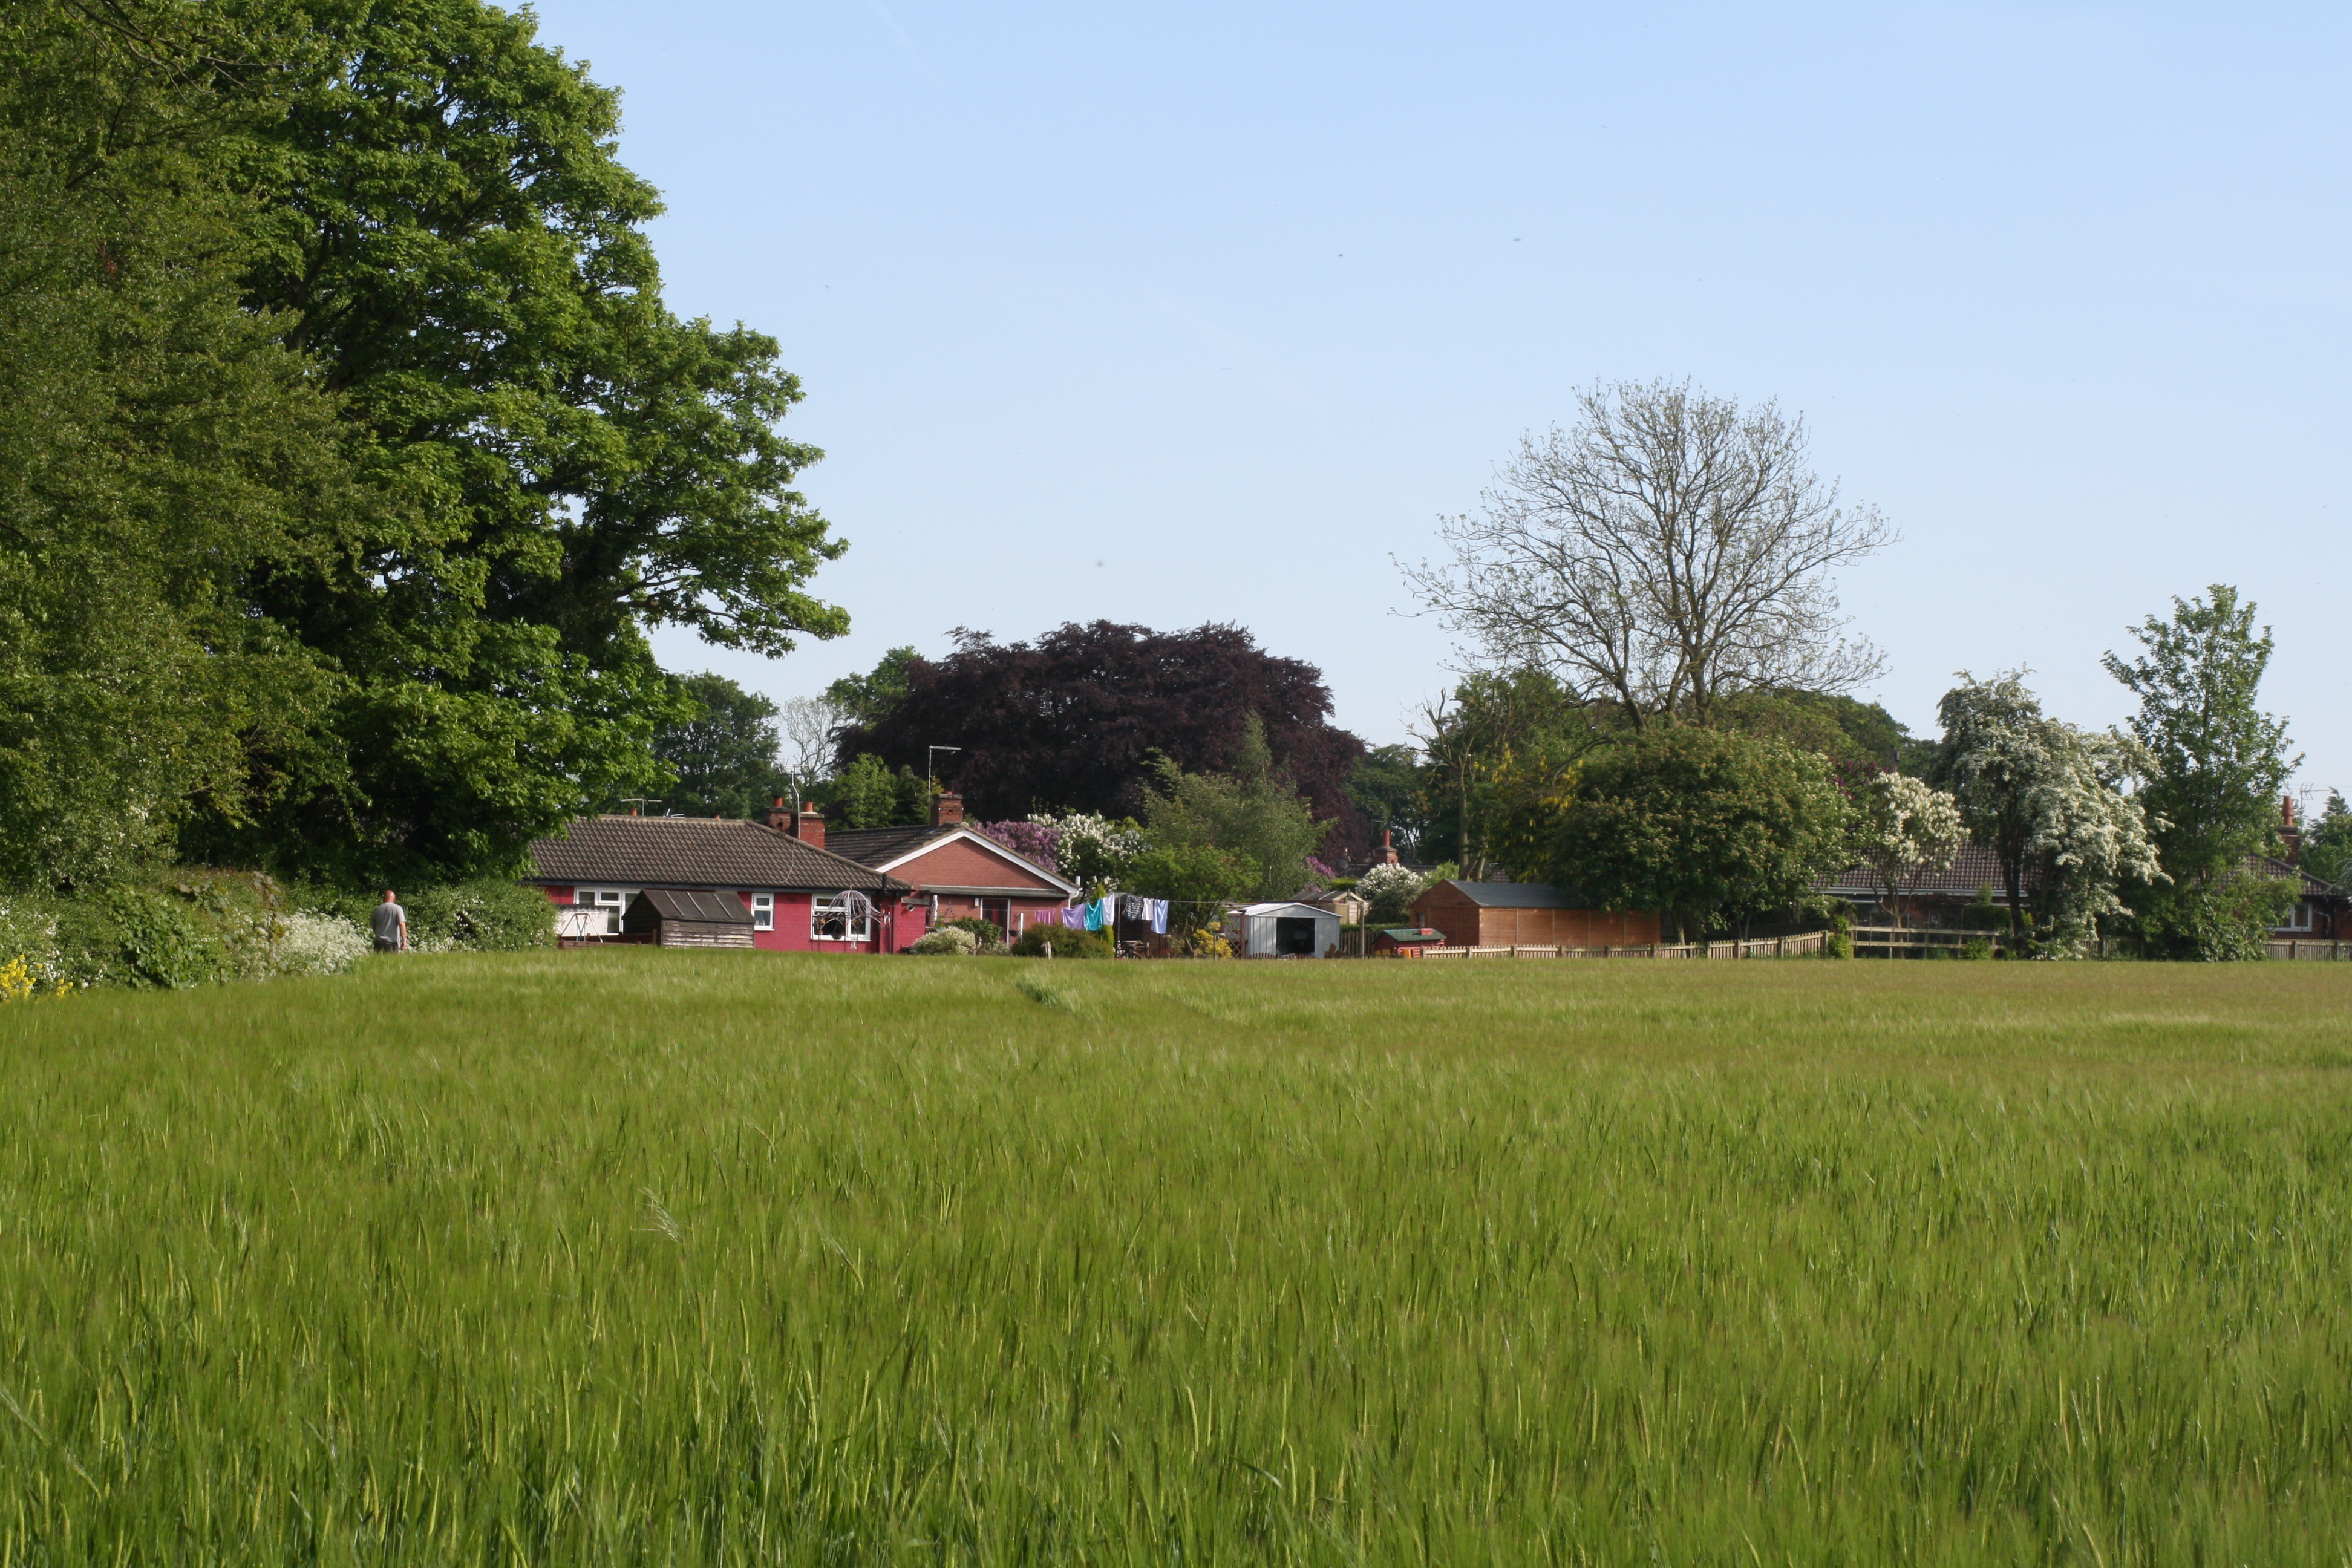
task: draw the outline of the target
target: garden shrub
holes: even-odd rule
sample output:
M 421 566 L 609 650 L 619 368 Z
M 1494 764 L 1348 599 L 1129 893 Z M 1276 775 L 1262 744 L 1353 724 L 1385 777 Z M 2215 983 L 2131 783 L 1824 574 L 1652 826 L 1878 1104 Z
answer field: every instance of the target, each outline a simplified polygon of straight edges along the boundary
M 1097 959 L 1113 957 L 1111 943 L 1102 932 L 1041 924 L 1029 927 L 1013 945 L 1011 951 L 1014 956 L 1043 957 L 1045 947 L 1050 943 L 1055 958 Z
M 396 892 L 407 917 L 412 947 L 422 952 L 468 951 L 520 951 L 554 946 L 555 908 L 543 891 L 500 879 L 483 879 Z M 381 890 L 311 889 L 299 900 L 311 912 L 339 916 L 366 929 L 373 907 L 381 900 Z
M 907 951 L 916 955 L 971 955 L 978 943 L 973 932 L 961 925 L 948 924 L 931 931 L 910 945 Z

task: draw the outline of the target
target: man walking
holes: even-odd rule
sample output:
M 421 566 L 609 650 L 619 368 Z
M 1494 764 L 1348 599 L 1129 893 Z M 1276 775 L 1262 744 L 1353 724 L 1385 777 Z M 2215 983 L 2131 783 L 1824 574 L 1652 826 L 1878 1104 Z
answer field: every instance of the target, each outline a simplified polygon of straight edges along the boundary
M 408 945 L 408 932 L 404 909 L 397 902 L 394 890 L 384 890 L 381 902 L 371 911 L 375 951 L 382 952 L 406 951 Z

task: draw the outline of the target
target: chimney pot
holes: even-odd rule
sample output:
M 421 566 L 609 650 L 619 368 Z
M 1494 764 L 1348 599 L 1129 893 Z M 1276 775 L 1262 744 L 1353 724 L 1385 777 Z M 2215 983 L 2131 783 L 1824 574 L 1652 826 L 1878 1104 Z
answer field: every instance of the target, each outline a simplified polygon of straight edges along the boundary
M 814 847 L 824 848 L 825 840 L 824 820 L 813 803 L 804 802 L 796 821 L 794 837 Z

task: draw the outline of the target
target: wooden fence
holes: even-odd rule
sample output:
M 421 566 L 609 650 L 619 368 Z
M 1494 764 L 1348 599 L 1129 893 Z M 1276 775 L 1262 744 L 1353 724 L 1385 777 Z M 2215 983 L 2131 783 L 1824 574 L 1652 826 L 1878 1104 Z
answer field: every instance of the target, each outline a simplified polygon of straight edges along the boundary
M 2272 959 L 2296 961 L 2352 959 L 2352 942 L 2322 940 L 2291 939 L 2284 941 L 2273 941 L 2266 943 L 2266 955 Z
M 1826 933 L 1812 932 L 1785 937 L 1682 944 L 1652 944 L 1591 947 L 1522 945 L 1478 947 L 1432 947 L 1422 950 L 1423 959 L 1528 958 L 1553 959 L 1655 958 L 1660 959 L 1752 959 L 1796 957 L 1820 952 Z
M 1941 952 L 1956 957 L 1971 942 L 1987 942 L 1995 954 L 2005 953 L 2011 944 L 2006 931 L 1956 931 L 1928 928 L 1854 926 L 1851 931 L 1855 957 L 1927 957 Z

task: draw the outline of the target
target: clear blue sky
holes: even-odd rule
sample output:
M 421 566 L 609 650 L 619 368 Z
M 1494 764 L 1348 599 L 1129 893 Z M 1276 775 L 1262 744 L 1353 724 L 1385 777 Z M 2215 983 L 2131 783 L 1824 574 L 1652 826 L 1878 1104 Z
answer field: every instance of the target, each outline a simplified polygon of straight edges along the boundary
M 2219 579 L 2241 585 L 2277 630 L 2267 705 L 2292 717 L 2308 784 L 2352 786 L 2352 648 L 2345 568 L 2350 9 L 2282 5 L 751 5 L 558 0 L 540 6 L 542 36 L 625 92 L 625 159 L 667 194 L 656 237 L 674 308 L 772 332 L 809 394 L 789 426 L 829 452 L 804 487 L 853 549 L 815 584 L 853 614 L 854 633 L 771 664 L 666 638 L 673 668 L 716 668 L 778 698 L 813 690 L 900 642 L 938 653 L 960 624 L 1013 638 L 1096 616 L 1173 627 L 1229 620 L 1327 672 L 1342 721 L 1376 742 L 1402 739 L 1407 710 L 1445 683 L 1446 638 L 1409 607 L 1389 557 L 1430 551 L 1437 515 L 1466 510 L 1521 431 L 1568 417 L 1574 387 L 1664 375 L 1804 413 L 1818 466 L 1899 524 L 1904 542 L 1844 577 L 1846 607 L 1893 663 L 1875 696 L 1920 732 L 1953 671 L 2027 665 L 2053 712 L 2100 725 L 2127 710 L 2097 660 L 2139 616 Z

